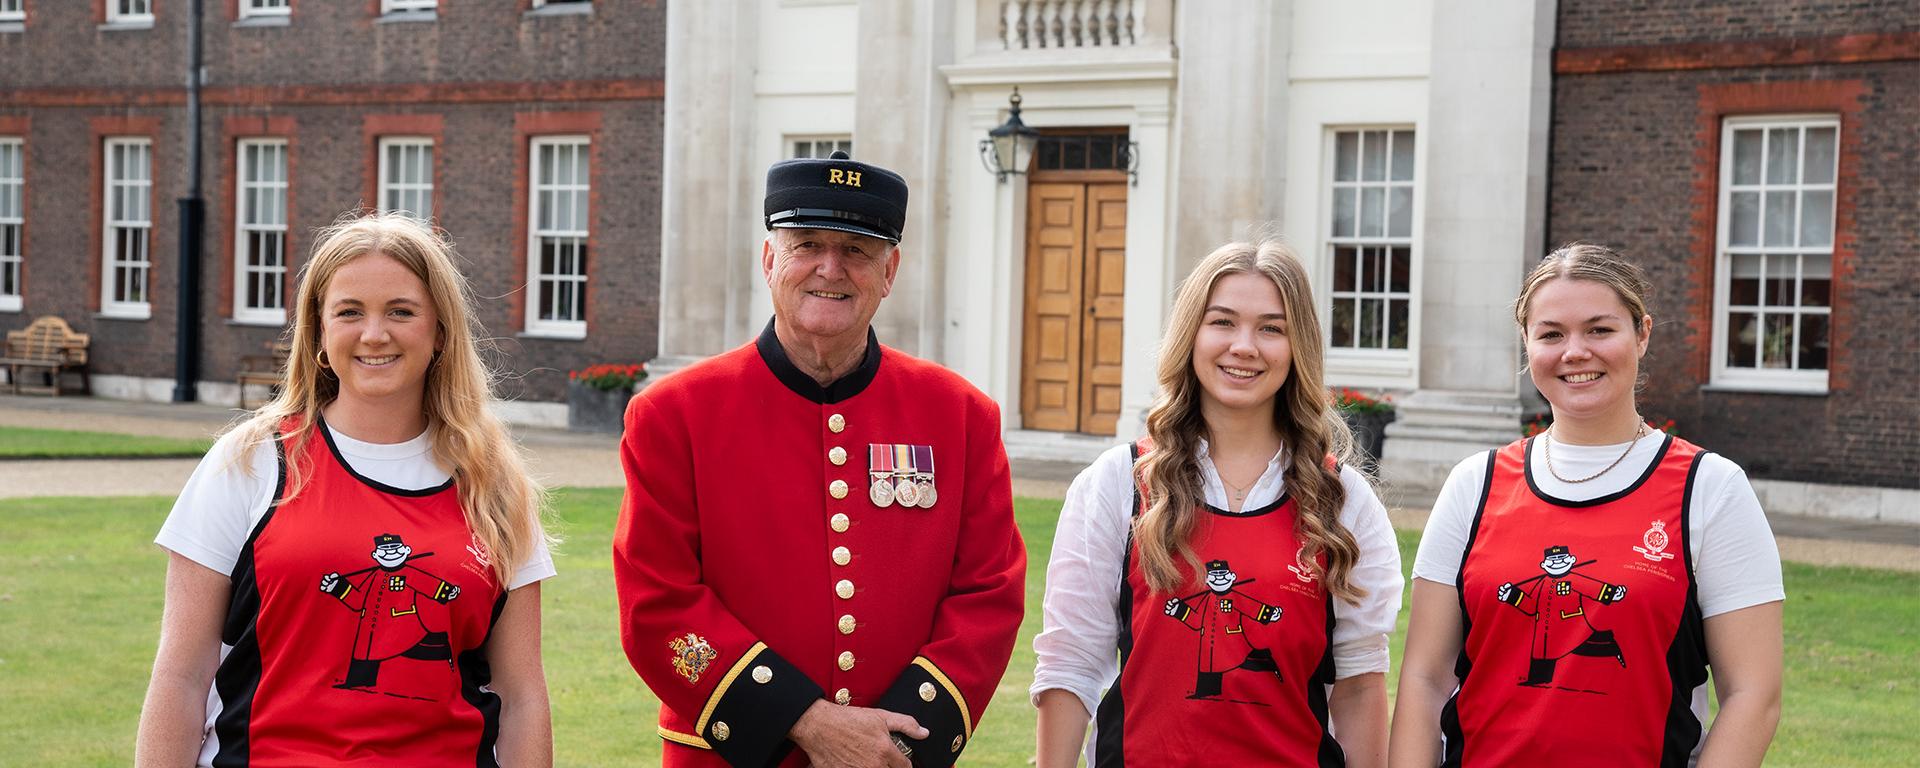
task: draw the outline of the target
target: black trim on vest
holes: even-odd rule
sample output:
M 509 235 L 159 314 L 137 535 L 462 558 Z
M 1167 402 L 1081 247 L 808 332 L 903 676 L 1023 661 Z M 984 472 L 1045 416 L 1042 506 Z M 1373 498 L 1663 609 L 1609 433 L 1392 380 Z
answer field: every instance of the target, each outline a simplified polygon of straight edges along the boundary
M 1208 504 L 1202 503 L 1202 507 L 1214 514 L 1234 518 L 1249 518 L 1262 516 L 1278 510 L 1288 502 L 1291 495 L 1284 492 L 1271 503 L 1253 510 L 1236 513 Z
M 483 719 L 483 727 L 475 753 L 475 768 L 499 768 L 495 748 L 500 728 L 501 701 L 497 694 L 483 688 L 491 682 L 491 672 L 486 653 L 493 631 L 504 610 L 509 592 L 503 588 L 493 607 L 486 636 L 480 645 L 459 654 L 457 664 L 461 684 L 460 691 L 461 697 L 478 711 Z
M 221 641 L 232 648 L 216 670 L 213 684 L 223 706 L 213 725 L 220 748 L 210 762 L 217 768 L 248 765 L 250 749 L 251 705 L 262 675 L 262 661 L 257 639 L 257 623 L 261 601 L 253 563 L 255 543 L 284 499 L 288 475 L 286 453 L 280 434 L 274 436 L 277 471 L 275 490 L 266 510 L 249 535 L 238 556 L 235 569 L 230 575 L 229 606 L 222 626 Z
M 1321 736 L 1317 751 L 1317 764 L 1319 768 L 1345 768 L 1346 762 L 1343 749 L 1331 733 L 1327 692 L 1327 687 L 1336 683 L 1336 671 L 1333 654 L 1333 637 L 1336 618 L 1334 614 L 1333 596 L 1328 590 L 1324 600 L 1326 645 L 1321 659 L 1314 674 L 1304 683 L 1307 701 L 1311 710 L 1321 727 Z
M 812 402 L 819 404 L 833 404 L 847 400 L 863 392 L 874 380 L 880 367 L 882 355 L 876 334 L 869 325 L 867 336 L 867 347 L 859 367 L 824 387 L 795 366 L 780 343 L 775 331 L 775 319 L 771 319 L 756 340 L 755 347 L 761 358 L 778 380 L 791 391 Z
M 420 489 L 403 489 L 388 485 L 362 475 L 346 460 L 336 444 L 331 431 L 323 418 L 316 418 L 317 425 L 333 458 L 348 474 L 367 486 L 386 494 L 408 497 L 427 497 L 443 492 L 454 487 L 455 482 L 453 476 L 437 486 Z
M 1700 605 L 1692 555 L 1691 503 L 1698 471 L 1708 453 L 1701 451 L 1696 453 L 1688 470 L 1680 514 L 1681 554 L 1688 585 L 1682 617 L 1667 653 L 1665 661 L 1672 688 L 1661 751 L 1661 768 L 1684 768 L 1689 765 L 1694 751 L 1700 745 L 1703 735 L 1702 725 L 1691 707 L 1693 691 L 1707 680 L 1708 657 L 1704 632 L 1704 621 Z
M 1094 754 L 1089 768 L 1124 768 L 1124 704 L 1120 682 L 1118 676 L 1097 705 L 1095 720 Z M 1129 525 L 1119 574 L 1119 596 L 1115 606 L 1119 660 L 1119 669 L 1123 672 L 1130 656 L 1133 643 L 1131 616 L 1133 594 L 1128 576 L 1133 566 L 1133 532 Z M 1133 482 L 1131 519 L 1138 519 L 1143 501 L 1137 476 L 1130 471 Z M 1129 443 L 1130 467 L 1136 467 L 1140 456 L 1139 443 Z
M 1497 464 L 1499 449 L 1487 450 L 1485 475 L 1466 543 L 1462 550 L 1454 584 L 1462 622 L 1461 649 L 1457 655 L 1454 672 L 1459 685 L 1444 705 L 1441 715 L 1441 725 L 1443 753 L 1442 767 L 1455 768 L 1461 765 L 1464 751 L 1464 733 L 1459 719 L 1458 700 L 1472 667 L 1472 661 L 1466 650 L 1466 641 L 1471 625 L 1471 619 L 1466 607 L 1462 584 L 1467 561 L 1477 537 L 1488 501 Z
M 1544 493 L 1535 482 L 1531 459 L 1531 444 L 1535 438 L 1528 438 L 1523 449 L 1523 475 L 1530 491 L 1541 500 L 1561 507 L 1576 508 L 1590 507 L 1612 502 L 1624 498 L 1638 489 L 1651 478 L 1661 464 L 1672 444 L 1674 438 L 1670 435 L 1666 435 L 1654 457 L 1640 477 L 1627 487 L 1614 493 L 1582 501 L 1565 500 Z

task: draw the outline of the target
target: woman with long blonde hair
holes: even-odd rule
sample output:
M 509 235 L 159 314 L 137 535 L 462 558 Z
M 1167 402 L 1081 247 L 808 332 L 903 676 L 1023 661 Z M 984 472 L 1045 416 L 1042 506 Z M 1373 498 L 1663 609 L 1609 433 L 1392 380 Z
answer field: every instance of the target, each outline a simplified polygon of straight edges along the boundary
M 1050 561 L 1033 696 L 1038 713 L 1039 768 L 1069 768 L 1081 750 L 1089 720 L 1097 721 L 1086 751 L 1088 765 L 1383 765 L 1385 760 L 1387 639 L 1399 607 L 1401 583 L 1397 545 L 1383 508 L 1365 477 L 1345 462 L 1352 443 L 1322 381 L 1322 336 L 1306 273 L 1290 250 L 1276 241 L 1225 244 L 1203 259 L 1178 290 L 1159 354 L 1159 399 L 1147 415 L 1147 439 L 1106 451 L 1069 487 Z
M 419 766 L 551 764 L 550 714 L 540 655 L 540 581 L 555 573 L 540 518 L 545 496 L 504 427 L 489 409 L 491 376 L 476 347 L 481 331 L 450 244 L 425 224 L 398 213 L 345 218 L 320 233 L 290 310 L 292 351 L 278 396 L 219 440 L 187 483 L 156 540 L 170 555 L 160 644 L 140 724 L 136 760 L 140 766 L 258 764 L 336 765 L 368 761 Z

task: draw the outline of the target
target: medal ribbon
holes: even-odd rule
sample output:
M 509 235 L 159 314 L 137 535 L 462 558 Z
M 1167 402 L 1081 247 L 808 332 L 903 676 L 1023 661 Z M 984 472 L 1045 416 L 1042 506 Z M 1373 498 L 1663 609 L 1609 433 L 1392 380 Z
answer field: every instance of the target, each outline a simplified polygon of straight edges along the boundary
M 914 472 L 914 446 L 903 444 L 893 445 L 893 465 L 896 475 L 903 477 L 910 477 Z
M 870 472 L 876 479 L 892 473 L 894 468 L 894 446 L 883 444 L 870 444 L 869 451 Z

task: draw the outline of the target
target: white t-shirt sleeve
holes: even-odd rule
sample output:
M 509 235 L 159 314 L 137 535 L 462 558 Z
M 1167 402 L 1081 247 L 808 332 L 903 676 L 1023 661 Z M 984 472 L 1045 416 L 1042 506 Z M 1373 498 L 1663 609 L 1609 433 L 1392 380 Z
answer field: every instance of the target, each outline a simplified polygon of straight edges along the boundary
M 1115 608 L 1118 602 L 1133 499 L 1132 460 L 1128 445 L 1111 448 L 1078 475 L 1069 488 L 1057 526 L 1046 576 L 1042 631 L 1032 641 L 1038 662 L 1029 695 L 1036 704 L 1042 691 L 1063 689 L 1077 696 L 1090 714 L 1096 712 L 1100 695 L 1118 673 L 1117 643 L 1119 628 Z
M 1434 503 L 1417 549 L 1412 577 L 1444 585 L 1455 586 L 1467 542 L 1486 481 L 1487 454 L 1481 451 L 1458 462 L 1450 473 Z
M 508 586 L 509 591 L 555 576 L 557 571 L 548 546 L 544 532 L 538 532 L 534 540 L 534 549 L 516 570 Z
M 1336 680 L 1362 674 L 1389 671 L 1389 635 L 1394 628 L 1404 585 L 1398 546 L 1385 508 L 1359 473 L 1351 467 L 1343 467 L 1341 472 L 1346 498 L 1339 520 L 1353 535 L 1359 550 L 1358 557 L 1349 575 L 1352 584 L 1369 592 L 1356 606 L 1336 597 L 1333 601 L 1335 623 L 1332 638 L 1332 647 Z
M 272 442 L 252 446 L 238 462 L 233 459 L 242 449 L 237 433 L 231 432 L 220 438 L 198 465 L 181 492 L 154 542 L 218 573 L 231 574 L 254 526 L 272 502 L 279 480 L 278 457 Z
M 1703 618 L 1744 608 L 1785 599 L 1779 553 L 1769 524 L 1744 471 L 1730 460 L 1716 454 L 1703 455 L 1696 479 L 1692 531 L 1696 582 Z

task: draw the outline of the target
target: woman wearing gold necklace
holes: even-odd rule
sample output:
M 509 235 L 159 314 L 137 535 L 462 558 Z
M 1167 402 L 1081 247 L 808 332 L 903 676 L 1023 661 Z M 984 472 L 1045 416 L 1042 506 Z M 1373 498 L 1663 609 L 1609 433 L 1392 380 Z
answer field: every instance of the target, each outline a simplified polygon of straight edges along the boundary
M 1276 242 L 1224 245 L 1201 262 L 1178 290 L 1159 358 L 1160 398 L 1147 416 L 1148 439 L 1107 451 L 1076 479 L 1068 492 L 1051 556 L 1035 680 L 1039 768 L 1071 768 L 1084 747 L 1088 766 L 1343 765 L 1385 765 L 1387 636 L 1393 627 L 1402 587 L 1397 548 L 1383 508 L 1364 476 L 1341 461 L 1351 442 L 1321 379 L 1322 343 L 1307 275 L 1291 252 Z
M 1455 467 L 1434 506 L 1415 561 L 1412 608 L 1391 743 L 1392 766 L 1535 766 L 1543 763 L 1622 766 L 1759 766 L 1771 740 L 1780 710 L 1783 594 L 1778 556 L 1766 519 L 1742 470 L 1730 460 L 1649 428 L 1635 406 L 1640 360 L 1648 350 L 1653 324 L 1645 305 L 1648 283 L 1639 268 L 1604 247 L 1576 244 L 1551 253 L 1529 276 L 1515 307 L 1531 379 L 1552 406 L 1554 425 L 1547 433 L 1469 458 Z M 1711 668 L 1719 714 L 1707 730 L 1706 682 Z

